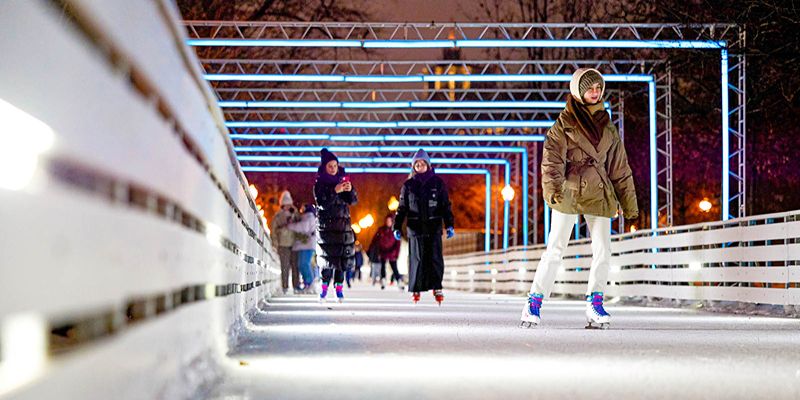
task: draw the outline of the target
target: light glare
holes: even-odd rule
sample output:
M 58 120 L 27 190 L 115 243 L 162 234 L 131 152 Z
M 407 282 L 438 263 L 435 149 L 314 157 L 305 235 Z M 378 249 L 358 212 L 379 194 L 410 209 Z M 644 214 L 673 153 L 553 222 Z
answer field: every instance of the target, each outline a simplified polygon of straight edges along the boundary
M 0 188 L 11 190 L 21 190 L 28 186 L 32 180 L 38 165 L 40 156 L 52 148 L 55 138 L 53 130 L 45 123 L 0 98 Z

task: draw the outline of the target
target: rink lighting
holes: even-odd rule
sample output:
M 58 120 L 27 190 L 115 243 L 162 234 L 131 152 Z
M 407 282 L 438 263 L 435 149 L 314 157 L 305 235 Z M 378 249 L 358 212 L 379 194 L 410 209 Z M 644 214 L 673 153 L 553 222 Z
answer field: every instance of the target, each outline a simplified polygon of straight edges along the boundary
M 361 231 L 362 230 L 359 224 L 354 223 L 350 225 L 355 234 L 359 234 Z
M 399 201 L 396 196 L 391 196 L 390 200 L 388 202 L 387 206 L 389 210 L 390 211 L 395 212 L 399 207 Z
M 679 49 L 720 49 L 726 46 L 724 41 L 657 40 L 540 40 L 498 40 L 486 39 L 484 40 L 455 40 L 455 47 L 476 48 L 495 48 L 499 47 L 506 48 L 516 47 L 529 48 L 635 48 L 639 49 L 646 48 Z
M 4 100 L 0 99 L 0 189 L 17 190 L 23 189 L 29 185 L 33 179 L 42 155 L 52 148 L 55 140 L 55 134 L 50 126 Z
M 213 224 L 207 223 L 205 226 L 205 236 L 209 243 L 215 246 L 221 246 L 222 233 L 222 229 L 217 226 Z
M 501 195 L 504 201 L 509 202 L 513 200 L 515 196 L 515 192 L 512 186 L 506 185 L 501 191 Z
M 731 218 L 730 209 L 730 161 L 729 118 L 729 94 L 728 71 L 729 67 L 728 62 L 728 54 L 727 50 L 721 50 L 721 85 L 722 89 L 721 93 L 722 137 L 722 220 L 725 221 Z M 739 193 L 738 196 L 744 196 L 746 193 Z M 737 216 L 739 214 L 737 209 Z
M 204 79 L 208 81 L 228 81 L 239 82 L 243 81 L 258 82 L 344 82 L 343 76 L 339 75 L 301 75 L 279 74 L 205 74 Z
M 362 83 L 411 83 L 434 82 L 562 82 L 566 83 L 571 81 L 572 74 L 484 74 L 422 75 L 341 75 L 306 74 L 203 74 L 205 81 L 230 82 L 339 82 Z M 653 80 L 652 75 L 638 74 L 604 74 L 604 79 L 608 82 L 648 82 Z
M 449 121 L 327 121 L 228 121 L 224 124 L 229 128 L 512 128 L 516 127 L 539 128 L 549 128 L 556 122 L 548 120 L 528 121 L 490 120 L 477 120 L 471 121 L 465 120 Z
M 427 48 L 450 48 L 455 47 L 455 41 L 451 40 L 365 40 L 362 46 L 363 48 L 384 49 L 409 49 L 416 48 L 414 49 Z
M 350 152 L 354 153 L 373 152 L 415 152 L 421 147 L 417 146 L 234 146 L 235 152 L 319 152 L 322 148 L 326 148 L 330 151 L 335 153 L 340 152 Z M 484 153 L 526 153 L 526 148 L 520 147 L 486 146 L 482 147 L 472 146 L 422 146 L 427 152 Z
M 229 134 L 231 140 L 286 140 L 290 141 L 313 140 L 343 141 L 358 142 L 366 142 L 405 141 L 409 142 L 420 141 L 435 141 L 439 142 L 452 141 L 468 141 L 466 142 L 479 141 L 516 142 L 544 142 L 545 135 L 341 135 L 319 134 Z
M 659 221 L 658 208 L 658 180 L 657 175 L 658 171 L 657 152 L 658 151 L 657 142 L 656 109 L 656 86 L 655 82 L 648 82 L 649 120 L 649 136 L 650 174 L 650 206 L 651 228 L 655 231 L 658 227 Z
M 252 155 L 241 155 L 237 156 L 238 161 L 253 162 L 315 162 L 319 161 L 319 156 L 274 156 Z M 431 158 L 431 164 L 455 164 L 478 165 L 505 165 L 510 167 L 509 161 L 504 159 L 492 159 L 480 158 L 476 159 L 466 158 Z M 409 163 L 409 157 L 339 157 L 339 163 Z
M 366 229 L 372 226 L 373 226 L 374 222 L 375 222 L 374 218 L 371 214 L 367 214 L 367 215 L 358 221 L 358 225 L 363 229 Z
M 372 109 L 421 108 L 446 108 L 450 109 L 459 108 L 515 108 L 548 109 L 562 109 L 566 106 L 566 102 L 560 101 L 422 101 L 400 102 L 358 102 L 294 101 L 219 101 L 218 105 L 222 108 L 324 108 L 351 109 L 366 108 Z M 609 109 L 610 104 L 605 101 L 604 106 Z
M 729 183 L 730 165 L 729 137 L 728 60 L 727 43 L 723 40 L 559 40 L 536 39 L 532 40 L 497 40 L 489 39 L 394 41 L 361 41 L 334 39 L 327 40 L 259 39 L 190 39 L 186 42 L 191 46 L 253 46 L 348 47 L 389 48 L 431 48 L 454 47 L 474 47 L 487 48 L 508 47 L 567 48 L 636 48 L 687 49 L 721 49 L 722 125 L 722 150 L 723 154 L 722 199 L 722 219 L 727 221 L 730 217 L 729 209 L 730 195 Z M 651 226 L 658 227 L 658 214 L 652 212 L 653 207 L 659 207 L 651 205 Z M 654 119 L 654 101 L 651 94 L 651 120 Z M 657 182 L 651 181 L 651 203 L 653 195 L 653 186 L 657 186 Z M 651 164 L 651 172 L 656 169 Z M 651 123 L 651 131 L 655 129 Z M 606 81 L 613 81 L 609 77 Z
M 340 39 L 326 40 L 298 39 L 197 39 L 187 39 L 186 44 L 190 46 L 203 47 L 362 47 L 362 42 L 358 40 L 344 40 Z
M 628 48 L 642 49 L 647 48 L 670 49 L 723 49 L 726 45 L 726 41 L 704 40 L 580 40 L 514 39 L 503 40 L 491 39 L 437 40 L 361 40 L 327 39 L 318 40 L 312 39 L 186 39 L 186 45 L 200 47 L 341 47 L 375 49 L 427 49 L 460 47 L 465 48 L 613 48 Z
M 250 184 L 248 188 L 250 194 L 253 199 L 256 199 L 258 196 L 258 191 L 255 185 L 254 184 Z
M 425 146 L 426 151 L 430 152 L 483 153 L 513 153 L 520 154 L 522 159 L 522 165 L 528 165 L 528 158 L 527 147 L 512 147 L 490 146 L 481 147 L 473 146 Z M 414 152 L 418 151 L 418 146 L 332 146 L 327 149 L 333 152 Z M 281 147 L 259 146 L 241 146 L 233 149 L 238 152 L 319 152 L 323 146 L 285 146 Z M 522 201 L 523 246 L 528 244 L 528 201 Z M 529 181 L 528 174 L 522 174 L 522 188 L 526 194 L 529 190 Z M 490 247 L 489 235 L 485 234 L 484 248 L 488 251 Z M 549 228 L 549 216 L 545 205 L 545 228 Z M 506 165 L 505 182 L 510 182 L 510 170 Z M 489 210 L 491 206 L 488 196 L 484 207 Z M 489 230 L 489 222 L 485 222 L 487 233 Z M 487 176 L 487 187 L 492 186 Z M 504 231 L 507 229 L 508 224 L 504 222 Z M 504 211 L 504 221 L 507 221 L 507 217 Z M 507 242 L 503 245 L 507 248 Z
M 49 330 L 45 317 L 35 313 L 21 313 L 17 314 L 5 315 L 0 326 L 0 349 L 2 356 L 2 363 L 0 363 L 0 395 L 10 392 L 36 379 L 44 372 L 47 356 L 47 345 Z

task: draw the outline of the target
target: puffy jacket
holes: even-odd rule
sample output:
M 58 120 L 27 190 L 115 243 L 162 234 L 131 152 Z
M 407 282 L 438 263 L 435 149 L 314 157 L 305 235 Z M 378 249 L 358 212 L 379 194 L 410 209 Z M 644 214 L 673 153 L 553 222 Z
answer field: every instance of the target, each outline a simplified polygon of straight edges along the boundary
M 306 250 L 314 250 L 316 247 L 316 218 L 313 212 L 307 212 L 301 215 L 300 220 L 289 224 L 286 228 L 295 233 L 294 243 L 291 249 L 295 251 Z
M 378 230 L 373 240 L 378 246 L 379 258 L 386 260 L 395 261 L 398 259 L 400 250 L 401 243 L 399 240 L 395 239 L 391 227 L 382 226 Z
M 349 192 L 335 193 L 335 187 L 346 172 L 341 166 L 337 177 L 327 176 L 322 167 L 314 186 L 314 194 L 318 212 L 318 220 L 317 224 L 319 252 L 318 256 L 322 258 L 324 262 L 319 265 L 325 269 L 334 258 L 350 258 L 350 265 L 352 266 L 354 251 L 355 235 L 351 227 L 350 206 L 357 203 L 357 194 L 355 188 Z
M 583 214 L 607 217 L 612 217 L 617 213 L 618 207 L 623 210 L 625 218 L 637 218 L 638 208 L 632 172 L 628 162 L 624 145 L 615 127 L 610 122 L 605 128 L 597 149 L 580 130 L 574 118 L 564 110 L 560 115 L 556 122 L 549 130 L 544 145 L 542 164 L 542 184 L 545 202 L 552 208 L 566 214 Z M 554 198 L 563 197 L 558 203 L 554 203 Z
M 273 246 L 280 247 L 292 247 L 295 239 L 293 233 L 287 229 L 287 225 L 291 222 L 292 214 L 288 211 L 281 209 L 274 215 L 270 229 Z
M 399 231 L 407 218 L 408 235 L 441 235 L 443 225 L 448 228 L 454 227 L 454 219 L 451 209 L 451 205 L 445 184 L 441 178 L 434 174 L 429 179 L 423 180 L 416 177 L 406 180 L 401 190 L 399 205 L 393 228 Z

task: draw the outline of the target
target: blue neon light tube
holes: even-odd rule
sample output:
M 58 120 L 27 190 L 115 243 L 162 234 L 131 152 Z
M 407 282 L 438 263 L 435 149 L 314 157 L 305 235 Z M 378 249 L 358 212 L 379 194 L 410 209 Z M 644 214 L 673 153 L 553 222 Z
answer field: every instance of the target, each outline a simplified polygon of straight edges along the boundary
M 242 46 L 257 47 L 340 47 L 386 49 L 409 49 L 462 47 L 477 48 L 495 48 L 499 47 L 512 48 L 650 48 L 673 49 L 722 49 L 726 47 L 726 41 L 702 40 L 556 40 L 536 39 L 506 40 L 484 39 L 447 40 L 357 40 L 329 39 L 325 40 L 305 39 L 189 39 L 185 42 L 190 46 L 215 47 L 238 47 Z
M 375 83 L 407 83 L 430 82 L 446 82 L 450 81 L 459 82 L 467 81 L 474 82 L 570 82 L 572 74 L 493 74 L 477 75 L 465 74 L 443 75 L 411 75 L 407 76 L 395 75 L 342 75 L 288 74 L 205 74 L 204 78 L 208 81 L 264 82 L 342 82 Z M 604 79 L 609 82 L 647 82 L 653 79 L 651 75 L 628 74 L 605 74 Z
M 491 202 L 491 175 L 489 171 L 485 169 L 463 169 L 437 168 L 437 173 L 446 174 L 467 174 L 478 175 L 483 174 L 485 177 L 485 200 L 484 239 L 484 252 L 490 252 L 490 236 L 491 220 L 490 216 Z M 242 166 L 243 172 L 284 172 L 313 173 L 317 173 L 317 167 L 295 167 L 257 166 Z M 348 173 L 382 173 L 405 174 L 409 172 L 409 168 L 382 168 L 378 167 L 372 168 L 367 168 L 351 167 L 347 169 Z

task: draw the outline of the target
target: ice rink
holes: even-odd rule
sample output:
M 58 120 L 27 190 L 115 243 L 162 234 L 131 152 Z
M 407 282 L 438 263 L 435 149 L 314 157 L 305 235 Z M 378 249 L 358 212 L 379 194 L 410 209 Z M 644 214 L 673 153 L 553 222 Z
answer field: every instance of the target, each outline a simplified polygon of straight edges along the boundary
M 510 398 L 697 399 L 800 399 L 800 320 L 710 313 L 702 311 L 608 305 L 607 310 L 613 315 L 612 328 L 606 331 L 585 329 L 584 304 L 577 301 L 546 301 L 542 309 L 543 326 L 535 329 L 520 329 L 518 321 L 524 297 L 445 291 L 446 301 L 440 308 L 427 292 L 419 305 L 412 305 L 409 294 L 388 286 L 385 292 L 376 287 L 361 285 L 347 291 L 345 304 L 319 304 L 314 296 L 289 296 L 275 298 L 257 314 L 245 340 L 231 353 L 227 374 L 211 395 L 212 399 L 414 399 L 506 399 Z

